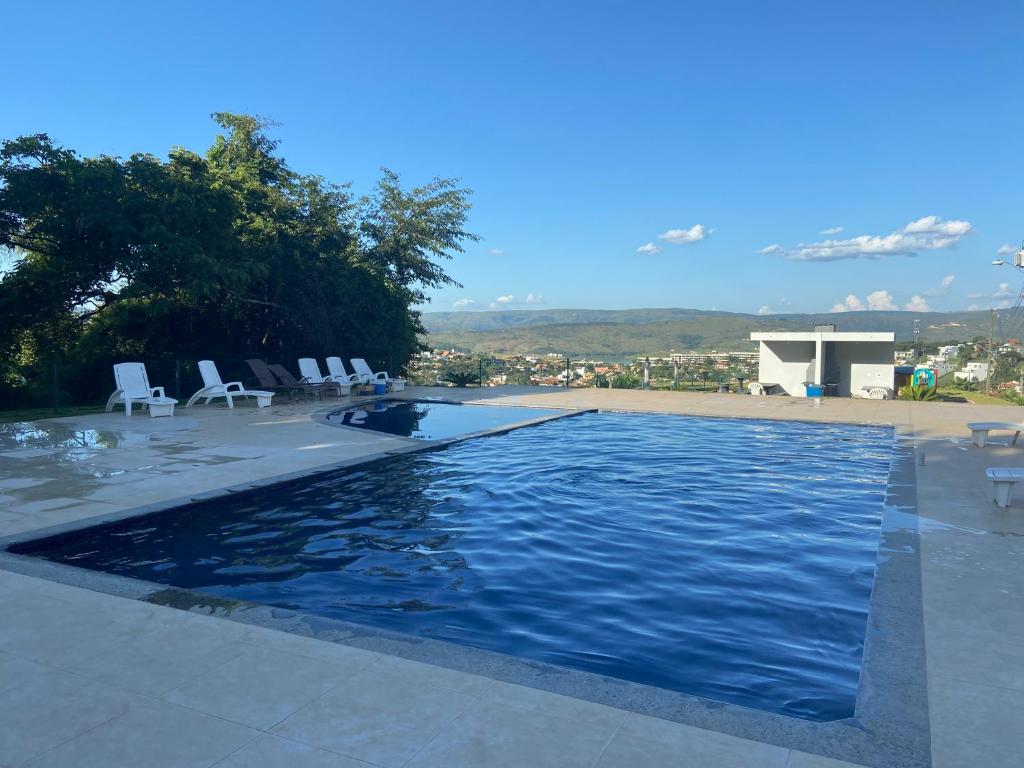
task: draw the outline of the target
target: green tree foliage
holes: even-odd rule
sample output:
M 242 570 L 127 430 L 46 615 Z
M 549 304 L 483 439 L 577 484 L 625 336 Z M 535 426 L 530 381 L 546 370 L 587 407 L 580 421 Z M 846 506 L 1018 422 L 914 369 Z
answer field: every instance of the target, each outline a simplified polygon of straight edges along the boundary
M 377 366 L 399 371 L 416 349 L 422 326 L 412 306 L 425 300 L 424 289 L 455 283 L 440 265 L 477 237 L 465 230 L 469 191 L 444 178 L 406 191 L 395 174 L 386 170 L 374 193 L 356 200 L 347 187 L 291 170 L 268 133 L 271 123 L 258 117 L 218 113 L 212 117 L 223 130 L 205 156 L 178 147 L 163 161 L 151 155 L 80 157 L 41 134 L 5 141 L 0 147 L 0 281 L 0 387 L 10 399 L 27 393 L 52 359 L 60 359 L 82 399 L 100 397 L 110 386 L 110 363 L 121 360 L 269 357 L 290 362 L 297 356 L 361 355 Z

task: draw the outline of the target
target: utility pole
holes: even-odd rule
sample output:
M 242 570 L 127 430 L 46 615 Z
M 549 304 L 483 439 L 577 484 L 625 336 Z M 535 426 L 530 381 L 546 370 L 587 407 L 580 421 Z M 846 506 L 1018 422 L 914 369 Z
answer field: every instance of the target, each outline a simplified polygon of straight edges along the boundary
M 991 395 L 991 382 L 993 370 L 993 343 L 994 325 L 996 314 L 995 309 L 990 309 L 990 324 L 988 342 L 988 346 L 986 382 L 986 394 Z

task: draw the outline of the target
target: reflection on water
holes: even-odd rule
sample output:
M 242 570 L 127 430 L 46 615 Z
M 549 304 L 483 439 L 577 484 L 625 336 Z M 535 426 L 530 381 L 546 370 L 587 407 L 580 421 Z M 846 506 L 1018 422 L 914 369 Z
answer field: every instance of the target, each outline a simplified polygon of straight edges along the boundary
M 545 415 L 559 413 L 556 409 L 477 405 L 424 401 L 396 400 L 381 400 L 334 411 L 326 416 L 327 423 L 361 428 L 395 435 L 420 439 L 441 439 L 500 427 L 538 418 Z

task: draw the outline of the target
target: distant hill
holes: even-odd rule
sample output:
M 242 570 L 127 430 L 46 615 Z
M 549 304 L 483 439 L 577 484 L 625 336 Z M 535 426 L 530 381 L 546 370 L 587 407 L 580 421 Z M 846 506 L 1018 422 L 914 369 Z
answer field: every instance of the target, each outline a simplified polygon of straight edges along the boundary
M 455 348 L 479 353 L 502 354 L 529 353 L 555 353 L 622 361 L 640 355 L 662 355 L 671 351 L 754 350 L 749 334 L 753 331 L 787 331 L 810 330 L 814 325 L 834 323 L 840 331 L 894 331 L 898 341 L 912 341 L 914 321 L 919 321 L 922 341 L 968 340 L 988 334 L 988 311 L 942 313 L 868 311 L 843 313 L 754 315 L 728 312 L 670 308 L 666 309 L 586 310 L 559 309 L 476 312 L 424 312 L 422 320 L 429 335 L 423 340 L 434 348 Z

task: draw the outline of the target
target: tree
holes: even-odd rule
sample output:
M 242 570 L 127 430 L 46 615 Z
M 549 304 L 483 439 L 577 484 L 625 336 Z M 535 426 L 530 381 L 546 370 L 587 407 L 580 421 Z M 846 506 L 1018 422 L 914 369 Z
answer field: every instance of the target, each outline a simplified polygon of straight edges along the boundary
M 57 357 L 78 368 L 77 380 L 95 383 L 95 391 L 79 390 L 85 400 L 97 398 L 108 385 L 110 362 L 131 356 L 143 360 L 210 357 L 233 360 L 255 355 L 285 359 L 308 355 L 361 354 L 377 366 L 400 370 L 418 347 L 419 315 L 411 307 L 425 300 L 425 288 L 456 283 L 441 266 L 476 236 L 466 231 L 469 191 L 448 178 L 406 191 L 395 174 L 386 169 L 375 193 L 356 201 L 347 187 L 293 171 L 278 153 L 278 143 L 267 134 L 273 123 L 255 116 L 216 113 L 213 118 L 223 130 L 205 155 L 175 148 L 164 162 L 150 155 L 82 158 L 40 134 L 0 144 L 0 254 L 7 254 L 11 265 L 0 277 L 0 378 L 11 393 L 39 374 L 46 361 Z

